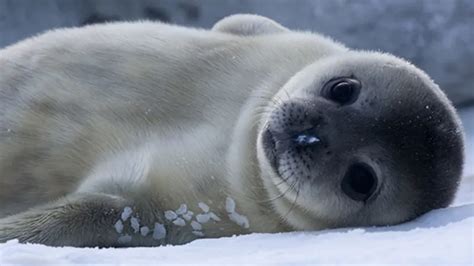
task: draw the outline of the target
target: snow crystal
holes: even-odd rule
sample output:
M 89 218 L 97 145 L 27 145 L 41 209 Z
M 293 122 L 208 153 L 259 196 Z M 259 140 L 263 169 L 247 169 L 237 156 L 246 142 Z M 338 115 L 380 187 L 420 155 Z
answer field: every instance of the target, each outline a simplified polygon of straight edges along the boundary
M 204 237 L 204 233 L 201 231 L 192 231 L 193 234 L 200 237 Z
M 135 217 L 132 217 L 130 221 L 131 227 L 133 228 L 135 233 L 139 233 L 138 232 L 140 228 L 139 220 Z
M 187 211 L 187 205 L 185 204 L 181 204 L 179 208 L 176 210 L 176 214 L 178 215 L 182 215 L 186 213 Z
M 215 213 L 211 212 L 209 214 L 211 219 L 217 222 L 221 221 L 220 217 L 218 217 Z
M 132 238 L 130 235 L 126 234 L 126 235 L 121 236 L 118 238 L 118 242 L 122 244 L 125 244 L 131 242 Z
M 191 227 L 195 230 L 202 230 L 202 226 L 199 222 L 195 221 L 192 221 L 191 223 Z
M 166 236 L 166 229 L 163 224 L 157 223 L 155 223 L 155 224 L 152 237 L 157 240 L 162 239 Z
M 249 222 L 246 216 L 239 214 L 235 212 L 234 213 L 230 213 L 229 216 L 230 220 L 234 222 L 240 226 L 244 228 L 249 228 Z
M 206 213 L 207 214 L 200 214 L 196 215 L 196 220 L 200 223 L 206 223 L 208 222 L 210 218 L 210 214 Z
M 121 219 L 124 221 L 125 221 L 130 217 L 133 212 L 132 208 L 127 206 L 128 207 L 125 207 L 121 215 Z
M 199 203 L 198 204 L 198 205 L 201 210 L 206 213 L 209 212 L 210 208 L 208 205 L 202 202 L 201 202 Z
M 226 199 L 226 209 L 228 213 L 230 220 L 241 226 L 245 228 L 249 228 L 249 222 L 246 216 L 240 214 L 235 211 L 236 204 L 235 203 L 235 202 L 232 198 L 228 197 Z
M 299 145 L 310 145 L 320 141 L 321 140 L 317 137 L 313 135 L 301 134 L 297 136 L 295 140 Z
M 181 218 L 177 218 L 177 219 L 173 221 L 173 225 L 174 224 L 178 226 L 184 226 L 186 225 L 185 220 Z
M 164 213 L 166 219 L 172 221 L 170 220 L 175 220 L 178 216 L 174 211 L 170 210 L 166 211 Z
M 232 198 L 228 197 L 226 199 L 225 206 L 226 210 L 228 213 L 232 213 L 235 212 L 235 206 L 236 206 L 235 202 Z
M 121 233 L 122 233 L 124 227 L 123 224 L 121 220 L 118 220 L 114 225 L 116 232 L 120 234 Z
M 142 236 L 146 236 L 150 231 L 150 229 L 146 226 L 144 226 L 140 228 L 140 233 Z
M 192 218 L 194 214 L 192 211 L 188 211 L 188 212 L 182 215 L 182 216 L 185 220 L 190 221 Z

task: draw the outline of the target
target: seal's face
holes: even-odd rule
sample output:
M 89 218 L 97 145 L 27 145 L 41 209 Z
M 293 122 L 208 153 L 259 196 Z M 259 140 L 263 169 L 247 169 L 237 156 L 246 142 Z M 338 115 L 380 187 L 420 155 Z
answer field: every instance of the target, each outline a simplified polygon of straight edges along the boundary
M 315 229 L 328 227 L 395 224 L 413 218 L 432 209 L 446 206 L 453 198 L 462 171 L 463 157 L 463 141 L 460 123 L 450 103 L 436 85 L 420 70 L 402 60 L 387 55 L 357 52 L 323 60 L 308 67 L 293 77 L 274 98 L 261 122 L 257 144 L 257 150 L 263 181 L 276 210 L 289 224 L 298 229 Z

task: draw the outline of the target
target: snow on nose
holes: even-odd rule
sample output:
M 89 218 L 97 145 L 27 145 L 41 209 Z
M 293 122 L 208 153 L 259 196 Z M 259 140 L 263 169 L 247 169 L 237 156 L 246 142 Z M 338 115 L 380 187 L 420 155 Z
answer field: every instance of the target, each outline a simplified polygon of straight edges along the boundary
M 318 142 L 320 142 L 320 139 L 316 136 L 312 134 L 298 134 L 294 139 L 295 142 L 299 145 L 303 146 L 312 145 Z

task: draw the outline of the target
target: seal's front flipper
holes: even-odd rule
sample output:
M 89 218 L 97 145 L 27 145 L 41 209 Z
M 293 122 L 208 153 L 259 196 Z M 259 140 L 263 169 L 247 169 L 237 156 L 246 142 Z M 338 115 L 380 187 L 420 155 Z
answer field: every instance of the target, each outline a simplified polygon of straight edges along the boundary
M 245 14 L 238 14 L 236 15 L 232 15 L 224 18 L 219 21 L 213 26 L 212 30 L 226 33 L 244 36 L 252 36 L 274 34 L 289 32 L 289 30 L 276 22 L 268 18 L 261 16 L 257 15 Z
M 98 247 L 139 246 L 155 246 L 163 244 L 165 239 L 163 232 L 156 229 L 157 224 L 151 210 L 137 208 L 133 202 L 122 197 L 100 193 L 76 193 L 43 206 L 36 207 L 21 213 L 0 219 L 0 243 L 13 239 L 17 239 L 21 242 L 37 243 L 54 246 Z M 153 222 L 155 222 L 155 231 L 151 233 Z M 142 226 L 149 223 L 148 227 Z

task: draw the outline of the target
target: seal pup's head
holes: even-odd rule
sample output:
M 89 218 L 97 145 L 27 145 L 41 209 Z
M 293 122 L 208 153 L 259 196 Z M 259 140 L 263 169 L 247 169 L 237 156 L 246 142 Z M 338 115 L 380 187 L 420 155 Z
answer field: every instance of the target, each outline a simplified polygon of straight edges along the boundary
M 266 107 L 267 112 L 261 117 L 257 143 L 257 156 L 264 185 L 269 194 L 275 209 L 285 222 L 296 229 L 305 230 L 345 226 L 385 225 L 399 223 L 413 218 L 433 209 L 447 206 L 453 199 L 462 172 L 463 158 L 463 138 L 461 124 L 450 102 L 436 84 L 422 71 L 405 61 L 390 55 L 372 52 L 353 52 L 327 57 L 307 67 L 290 79 Z

